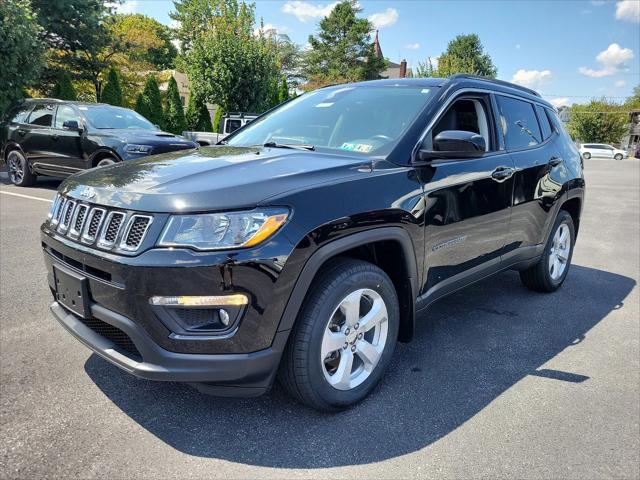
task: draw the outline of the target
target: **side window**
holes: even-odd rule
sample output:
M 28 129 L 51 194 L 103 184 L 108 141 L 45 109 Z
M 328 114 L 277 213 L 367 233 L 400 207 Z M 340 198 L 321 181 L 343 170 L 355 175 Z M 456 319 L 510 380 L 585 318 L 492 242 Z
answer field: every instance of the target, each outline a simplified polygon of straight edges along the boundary
M 549 118 L 547 116 L 543 107 L 536 105 L 536 111 L 538 118 L 539 124 L 541 128 L 542 134 L 542 140 L 546 140 L 553 134 L 552 129 Z
M 507 150 L 516 150 L 531 147 L 541 143 L 541 133 L 532 103 L 498 95 L 497 98 L 500 109 L 502 127 L 504 135 Z
M 37 105 L 30 114 L 28 123 L 33 125 L 46 126 L 51 126 L 52 121 L 53 117 L 53 105 Z
M 58 107 L 57 110 L 55 120 L 54 127 L 58 129 L 62 129 L 64 122 L 68 120 L 72 120 L 79 121 L 78 117 L 72 107 L 63 105 Z
M 434 126 L 425 140 L 425 147 L 432 150 L 433 138 L 443 131 L 452 130 L 458 130 L 476 133 L 484 137 L 487 151 L 493 150 L 492 135 L 490 125 L 490 118 L 485 101 L 481 98 L 464 98 L 455 100 Z
M 16 108 L 11 114 L 12 117 L 11 120 L 12 123 L 25 123 L 31 109 L 32 105 L 27 104 Z

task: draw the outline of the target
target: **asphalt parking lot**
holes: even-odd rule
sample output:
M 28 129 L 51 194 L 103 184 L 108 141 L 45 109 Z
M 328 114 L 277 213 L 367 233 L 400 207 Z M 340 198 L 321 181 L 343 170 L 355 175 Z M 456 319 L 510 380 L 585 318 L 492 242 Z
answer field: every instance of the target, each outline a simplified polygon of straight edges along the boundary
M 506 272 L 437 303 L 422 319 L 414 343 L 398 346 L 390 370 L 373 395 L 352 410 L 334 415 L 320 414 L 291 402 L 277 385 L 268 395 L 255 399 L 220 399 L 206 396 L 185 385 L 156 383 L 134 379 L 91 353 L 57 324 L 48 310 L 50 300 L 39 244 L 39 226 L 60 181 L 40 180 L 34 189 L 17 188 L 0 178 L 0 478 L 38 477 L 255 478 L 311 477 L 320 478 L 455 478 L 500 477 L 533 478 L 640 478 L 640 299 L 637 285 L 640 269 L 640 161 L 587 161 L 587 202 L 571 270 L 564 288 L 552 295 L 531 293 L 521 285 L 516 272 Z

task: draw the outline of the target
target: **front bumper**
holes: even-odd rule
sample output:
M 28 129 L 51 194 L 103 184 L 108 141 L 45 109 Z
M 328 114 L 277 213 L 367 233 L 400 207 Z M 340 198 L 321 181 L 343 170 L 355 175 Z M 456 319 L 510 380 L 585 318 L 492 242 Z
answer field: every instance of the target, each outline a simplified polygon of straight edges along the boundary
M 116 344 L 87 326 L 76 316 L 68 311 L 57 302 L 53 302 L 50 308 L 56 319 L 65 329 L 97 354 L 122 369 L 140 378 L 151 380 L 187 382 L 212 382 L 206 388 L 213 393 L 240 396 L 255 396 L 265 392 L 272 384 L 289 332 L 279 332 L 275 337 L 272 346 L 264 350 L 246 354 L 216 354 L 212 355 L 175 353 L 161 348 L 131 320 L 96 304 L 91 305 L 91 312 L 94 317 L 124 332 L 134 343 L 140 356 L 125 351 Z

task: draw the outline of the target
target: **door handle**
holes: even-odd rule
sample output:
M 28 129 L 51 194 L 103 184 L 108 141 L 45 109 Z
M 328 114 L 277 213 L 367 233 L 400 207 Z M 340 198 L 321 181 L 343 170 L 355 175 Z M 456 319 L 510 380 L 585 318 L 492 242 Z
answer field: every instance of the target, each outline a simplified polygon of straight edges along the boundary
M 51 136 L 52 140 L 57 141 L 59 139 L 59 135 L 57 134 L 55 134 Z
M 563 162 L 563 160 L 561 157 L 553 156 L 549 159 L 549 162 L 548 162 L 551 167 L 555 167 L 559 165 L 559 164 Z
M 511 177 L 515 171 L 515 169 L 510 167 L 502 166 L 498 167 L 492 172 L 491 177 L 495 180 L 500 182 L 505 180 Z
M 20 136 L 24 136 L 26 134 L 26 130 L 22 129 L 18 129 L 17 132 Z

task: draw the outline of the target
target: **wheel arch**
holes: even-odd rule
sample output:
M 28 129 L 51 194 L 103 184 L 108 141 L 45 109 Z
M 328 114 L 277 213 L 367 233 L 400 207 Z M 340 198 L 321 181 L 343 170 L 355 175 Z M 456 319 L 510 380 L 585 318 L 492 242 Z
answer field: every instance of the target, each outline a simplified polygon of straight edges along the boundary
M 108 157 L 112 157 L 118 162 L 122 161 L 121 157 L 113 150 L 108 148 L 100 148 L 91 154 L 89 160 L 90 168 L 96 167 L 99 161 L 103 159 Z
M 571 215 L 574 226 L 575 233 L 577 237 L 579 228 L 581 211 L 582 207 L 582 199 L 579 197 L 568 198 L 564 203 L 561 204 L 560 209 L 566 211 Z
M 378 266 L 390 277 L 396 289 L 400 307 L 400 323 L 399 340 L 405 342 L 412 340 L 415 323 L 415 301 L 417 294 L 418 269 L 412 240 L 408 232 L 400 227 L 383 227 L 352 234 L 333 241 L 321 247 L 310 256 L 299 275 L 284 311 L 278 330 L 290 330 L 293 326 L 310 286 L 324 265 L 330 260 L 337 257 L 345 257 L 356 258 L 368 261 Z M 398 261 L 399 254 L 402 261 Z

